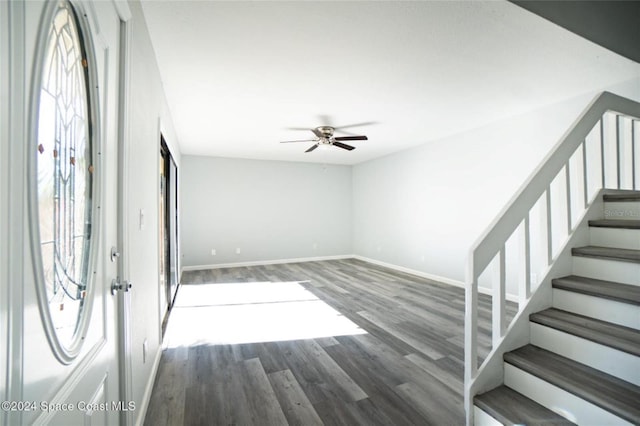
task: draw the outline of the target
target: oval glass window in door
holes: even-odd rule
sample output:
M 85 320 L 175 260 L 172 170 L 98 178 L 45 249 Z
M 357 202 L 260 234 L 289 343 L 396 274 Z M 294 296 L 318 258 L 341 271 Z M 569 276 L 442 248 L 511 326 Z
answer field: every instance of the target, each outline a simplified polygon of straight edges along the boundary
M 37 115 L 35 153 L 36 174 L 39 248 L 35 257 L 39 258 L 40 268 L 36 268 L 43 319 L 53 347 L 62 361 L 70 361 L 77 353 L 81 344 L 91 280 L 91 251 L 92 243 L 94 167 L 88 63 L 80 25 L 72 5 L 68 1 L 56 2 L 47 31 L 42 58 L 40 87 L 37 93 Z

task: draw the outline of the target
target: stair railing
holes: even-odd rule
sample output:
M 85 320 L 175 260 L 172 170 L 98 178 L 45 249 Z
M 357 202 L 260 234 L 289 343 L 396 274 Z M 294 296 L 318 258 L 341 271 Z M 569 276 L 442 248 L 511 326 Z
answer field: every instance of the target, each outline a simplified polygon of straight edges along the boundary
M 543 277 L 555 260 L 554 250 L 559 247 L 559 236 L 569 237 L 576 223 L 576 218 L 590 206 L 590 196 L 601 188 L 640 189 L 640 146 L 638 134 L 640 130 L 640 103 L 604 91 L 593 100 L 476 242 L 470 251 L 466 274 L 465 315 L 465 403 L 468 424 L 473 424 L 473 398 L 477 391 L 474 385 L 491 357 L 503 357 L 497 350 L 508 328 L 506 307 L 507 261 L 506 246 L 514 234 L 518 241 L 517 265 L 510 265 L 510 271 L 517 271 L 518 287 L 518 310 L 524 309 L 532 294 L 532 260 L 534 256 L 532 249 L 532 217 L 538 217 L 536 233 L 538 237 L 536 259 L 540 264 Z M 479 283 L 489 268 L 491 279 L 491 341 L 493 350 L 478 369 L 479 344 L 478 337 Z M 557 211 L 563 212 L 559 221 Z

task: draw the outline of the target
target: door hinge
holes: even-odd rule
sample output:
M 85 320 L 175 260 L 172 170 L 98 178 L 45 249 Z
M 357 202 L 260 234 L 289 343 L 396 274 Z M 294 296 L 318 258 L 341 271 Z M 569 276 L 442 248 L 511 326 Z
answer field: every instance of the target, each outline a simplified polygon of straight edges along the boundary
M 132 287 L 132 285 L 129 281 L 123 280 L 125 281 L 120 281 L 120 277 L 112 280 L 111 289 L 111 294 L 114 295 L 119 291 L 125 292 L 129 292 Z
M 115 262 L 120 256 L 120 254 L 115 246 L 111 248 L 110 254 L 110 258 L 111 262 Z

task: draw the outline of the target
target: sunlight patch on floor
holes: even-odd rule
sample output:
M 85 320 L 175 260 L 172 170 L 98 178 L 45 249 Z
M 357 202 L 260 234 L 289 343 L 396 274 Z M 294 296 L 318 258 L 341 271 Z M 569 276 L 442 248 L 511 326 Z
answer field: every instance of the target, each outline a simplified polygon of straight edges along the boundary
M 346 335 L 366 334 L 364 330 L 310 292 L 297 282 L 260 282 L 256 283 L 228 283 L 218 284 L 184 285 L 180 287 L 168 324 L 164 344 L 168 348 L 206 344 L 235 344 L 294 340 Z

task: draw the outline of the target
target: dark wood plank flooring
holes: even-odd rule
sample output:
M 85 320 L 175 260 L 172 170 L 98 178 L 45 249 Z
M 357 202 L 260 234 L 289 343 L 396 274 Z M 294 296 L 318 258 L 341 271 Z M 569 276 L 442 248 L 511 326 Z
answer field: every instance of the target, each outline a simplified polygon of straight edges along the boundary
M 464 425 L 463 390 L 464 293 L 463 289 L 355 260 L 342 260 L 207 270 L 183 273 L 182 285 L 213 283 L 297 281 L 318 297 L 365 330 L 365 334 L 290 341 L 166 348 L 163 352 L 145 421 L 146 425 L 439 425 Z M 479 314 L 480 358 L 490 351 L 490 298 L 481 294 Z M 515 304 L 508 303 L 509 319 L 515 314 Z

